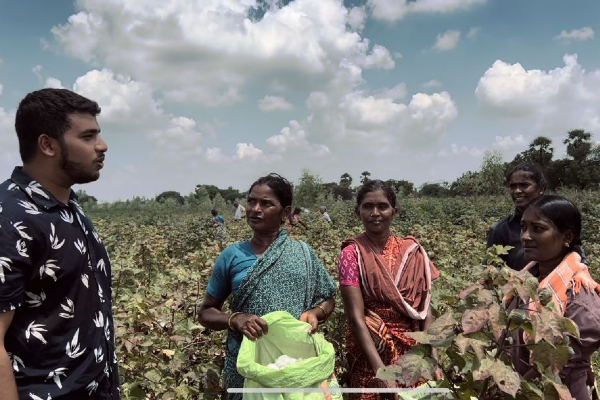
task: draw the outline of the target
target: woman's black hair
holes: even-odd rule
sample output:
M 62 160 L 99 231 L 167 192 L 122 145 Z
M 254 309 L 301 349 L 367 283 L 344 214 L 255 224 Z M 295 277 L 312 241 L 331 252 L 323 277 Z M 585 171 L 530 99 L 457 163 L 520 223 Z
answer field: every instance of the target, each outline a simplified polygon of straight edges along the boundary
M 556 195 L 542 195 L 533 200 L 528 207 L 535 211 L 538 211 L 543 216 L 549 219 L 561 233 L 571 230 L 574 236 L 569 246 L 569 251 L 574 251 L 584 258 L 586 257 L 581 247 L 581 233 L 582 219 L 581 214 L 576 205 L 566 198 Z
M 211 213 L 213 216 L 217 216 L 218 215 L 218 211 L 217 209 L 213 209 L 212 208 Z
M 545 191 L 547 187 L 547 181 L 545 175 L 543 171 L 540 167 L 535 164 L 528 162 L 524 162 L 519 164 L 508 172 L 506 176 L 506 182 L 508 186 L 510 184 L 510 180 L 513 174 L 518 171 L 522 171 L 531 174 L 533 179 L 539 187 Z
M 293 189 L 291 183 L 286 179 L 280 175 L 275 173 L 271 173 L 267 175 L 262 177 L 261 177 L 254 182 L 250 187 L 248 193 L 250 193 L 255 186 L 260 185 L 266 185 L 271 189 L 283 208 L 285 208 L 292 205 L 293 197 Z
M 394 209 L 396 206 L 396 195 L 394 191 L 388 184 L 381 180 L 369 180 L 362 185 L 358 192 L 357 196 L 357 200 L 356 211 L 359 208 L 366 194 L 372 192 L 379 190 L 383 191 L 391 205 Z

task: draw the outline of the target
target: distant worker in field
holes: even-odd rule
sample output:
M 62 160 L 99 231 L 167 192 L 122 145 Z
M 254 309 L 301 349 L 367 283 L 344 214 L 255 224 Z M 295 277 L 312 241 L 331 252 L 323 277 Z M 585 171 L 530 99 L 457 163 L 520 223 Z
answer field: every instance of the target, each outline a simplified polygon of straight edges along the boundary
M 213 225 L 215 228 L 215 239 L 219 246 L 219 250 L 223 250 L 224 246 L 224 242 L 226 241 L 227 236 L 225 224 L 225 219 L 217 209 L 211 209 L 212 221 Z
M 365 232 L 343 242 L 338 267 L 341 293 L 348 322 L 347 345 L 350 376 L 350 387 L 357 388 L 398 387 L 396 383 L 379 380 L 375 375 L 379 368 L 393 364 L 417 342 L 408 337 L 403 333 L 424 330 L 433 322 L 430 306 L 432 281 L 439 277 L 439 272 L 429 258 L 424 248 L 412 237 L 399 237 L 390 232 L 390 226 L 396 215 L 396 195 L 390 186 L 379 179 L 365 182 L 357 194 L 356 214 L 362 222 Z M 378 400 L 384 397 L 375 393 L 351 394 L 350 400 Z
M 515 206 L 515 210 L 513 214 L 503 219 L 491 228 L 487 236 L 487 248 L 495 245 L 512 246 L 507 255 L 501 256 L 510 268 L 517 270 L 522 270 L 527 263 L 524 257 L 524 252 L 521 243 L 521 219 L 524 211 L 534 199 L 544 194 L 547 186 L 546 179 L 543 172 L 537 165 L 530 163 L 522 163 L 513 168 L 507 175 L 507 183 L 509 188 L 509 192 Z
M 4 400 L 31 399 L 119 399 L 119 376 L 114 341 L 114 327 L 111 305 L 111 264 L 105 248 L 94 226 L 81 209 L 72 186 L 97 180 L 104 165 L 107 146 L 101 137 L 96 117 L 101 111 L 97 103 L 66 89 L 42 89 L 28 94 L 20 103 L 16 113 L 15 124 L 23 166 L 15 168 L 10 178 L 0 185 L 0 398 Z
M 235 209 L 234 220 L 238 221 L 239 220 L 244 219 L 246 216 L 246 212 L 245 207 L 244 207 L 237 201 L 235 201 L 233 205 L 234 205 Z
M 562 197 L 554 195 L 543 195 L 532 201 L 522 215 L 521 222 L 521 239 L 525 259 L 528 263 L 524 269 L 538 279 L 540 289 L 544 288 L 548 289 L 556 310 L 565 317 L 569 318 L 578 326 L 579 338 L 570 340 L 569 345 L 574 353 L 568 358 L 568 362 L 560 372 L 562 383 L 567 386 L 573 399 L 580 400 L 587 400 L 591 398 L 588 386 L 593 388 L 595 379 L 591 366 L 591 356 L 600 346 L 600 286 L 591 276 L 588 267 L 582 262 L 581 237 L 581 214 L 572 202 Z M 527 344 L 531 338 L 527 339 L 521 328 L 513 336 L 515 342 L 510 354 L 516 369 L 526 380 L 539 375 L 532 364 Z M 507 312 L 516 308 L 535 309 L 535 304 L 523 302 L 517 295 L 511 300 Z
M 230 245 L 220 255 L 215 264 L 199 313 L 200 324 L 214 330 L 228 330 L 227 351 L 223 373 L 226 388 L 244 388 L 244 378 L 236 370 L 236 363 L 243 336 L 255 341 L 268 333 L 268 325 L 260 316 L 275 311 L 286 311 L 300 320 L 311 324 L 309 333 L 315 333 L 318 324 L 326 320 L 334 310 L 336 285 L 312 249 L 304 242 L 290 239 L 285 230 L 281 229 L 290 212 L 293 198 L 292 186 L 286 179 L 276 174 L 270 174 L 260 178 L 251 185 L 247 201 L 247 222 L 254 233 L 249 240 Z M 234 296 L 230 304 L 231 313 L 221 312 L 224 303 L 230 295 Z M 242 394 L 228 394 L 228 399 L 241 400 Z
M 327 211 L 327 210 L 326 206 L 320 206 L 319 209 L 322 215 L 322 217 L 327 223 L 332 224 L 332 221 Z
M 308 229 L 308 225 L 301 220 L 300 215 L 302 211 L 302 207 L 295 207 L 293 211 L 288 214 L 288 221 L 287 221 L 291 229 L 296 226 L 300 225 L 304 227 L 304 229 Z

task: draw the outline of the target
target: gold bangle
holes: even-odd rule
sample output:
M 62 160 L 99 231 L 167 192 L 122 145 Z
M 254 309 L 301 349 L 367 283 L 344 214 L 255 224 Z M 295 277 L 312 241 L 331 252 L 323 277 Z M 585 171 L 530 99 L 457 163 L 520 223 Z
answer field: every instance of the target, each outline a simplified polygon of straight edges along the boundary
M 324 317 L 323 316 L 323 321 L 327 319 L 328 315 L 328 314 L 325 309 L 321 304 L 317 304 L 316 307 L 320 309 L 323 313 Z
M 233 317 L 237 316 L 238 315 L 242 313 L 238 312 L 235 312 L 231 314 L 230 315 L 228 321 L 228 326 L 230 330 L 235 331 L 236 331 L 231 325 Z

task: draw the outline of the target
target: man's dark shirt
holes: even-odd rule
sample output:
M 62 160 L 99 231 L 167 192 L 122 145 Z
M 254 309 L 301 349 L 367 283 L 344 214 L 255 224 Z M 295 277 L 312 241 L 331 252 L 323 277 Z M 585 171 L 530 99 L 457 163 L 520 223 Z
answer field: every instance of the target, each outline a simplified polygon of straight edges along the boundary
M 92 224 L 78 205 L 76 195 L 71 191 L 69 205 L 62 204 L 51 194 L 17 167 L 9 180 L 0 185 L 0 312 L 15 310 L 14 317 L 5 337 L 5 347 L 11 359 L 20 399 L 119 399 L 117 362 L 115 357 L 114 334 L 111 306 L 111 269 L 108 254 Z
M 514 248 L 508 251 L 508 255 L 502 255 L 501 257 L 509 267 L 515 270 L 522 270 L 528 263 L 524 257 L 524 251 L 522 247 L 520 238 L 521 234 L 521 229 L 520 224 L 522 215 L 517 209 L 513 214 L 498 222 L 495 226 L 490 229 L 487 236 L 487 247 L 490 247 L 494 245 L 512 246 Z

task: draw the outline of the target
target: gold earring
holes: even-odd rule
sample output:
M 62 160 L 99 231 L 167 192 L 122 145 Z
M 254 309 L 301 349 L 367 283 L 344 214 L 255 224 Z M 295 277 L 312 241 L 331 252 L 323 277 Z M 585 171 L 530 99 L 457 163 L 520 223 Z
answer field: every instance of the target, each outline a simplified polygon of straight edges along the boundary
M 564 246 L 565 244 L 565 248 L 566 246 L 567 248 L 571 245 L 570 244 L 569 242 L 565 242 Z

